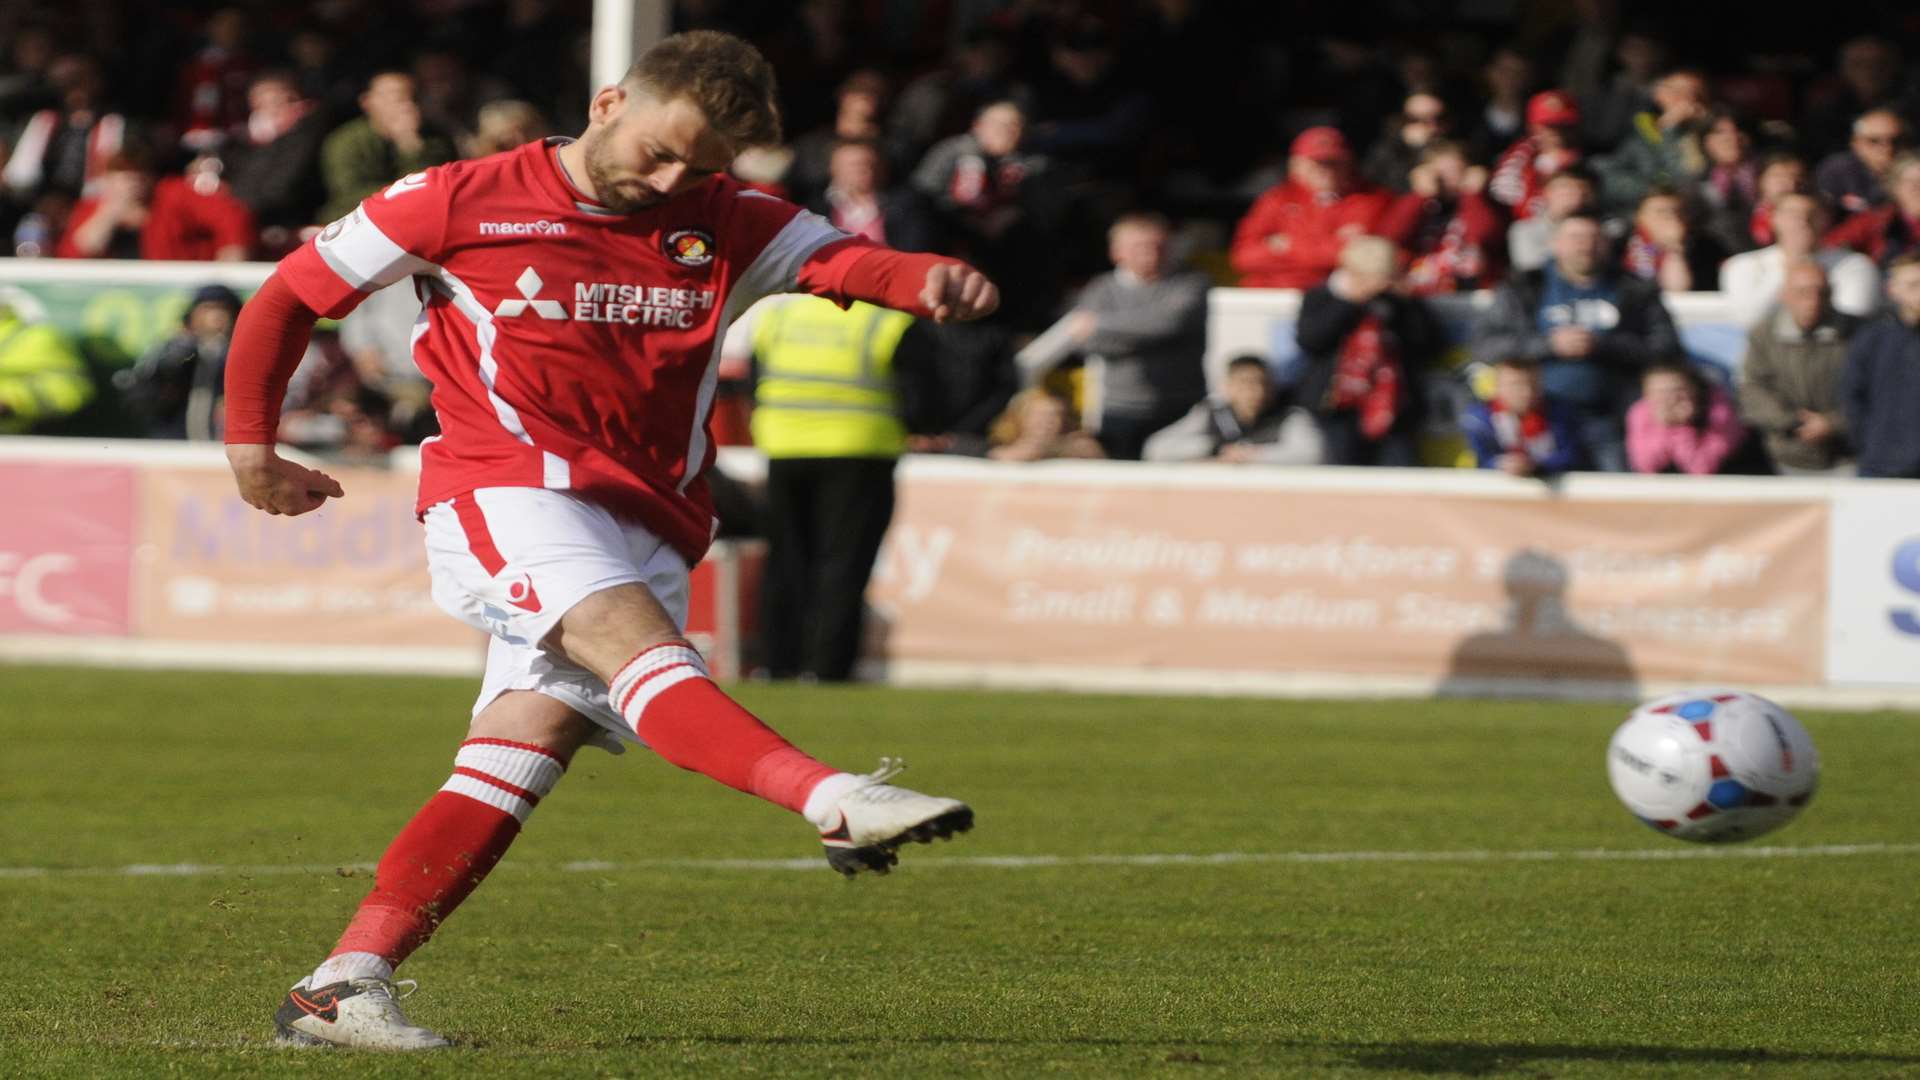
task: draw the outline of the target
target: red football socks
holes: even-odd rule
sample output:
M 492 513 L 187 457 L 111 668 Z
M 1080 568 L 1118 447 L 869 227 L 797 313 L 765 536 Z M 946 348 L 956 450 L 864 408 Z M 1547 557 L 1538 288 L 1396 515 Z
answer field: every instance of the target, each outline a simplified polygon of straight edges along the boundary
M 801 814 L 815 785 L 839 772 L 800 751 L 721 691 L 709 678 L 700 655 L 685 641 L 671 641 L 640 652 L 615 675 L 610 687 L 613 704 L 644 743 L 670 762 Z
M 515 838 L 534 807 L 557 783 L 565 770 L 558 757 L 539 747 L 502 740 L 474 739 L 461 744 L 453 775 L 396 837 L 377 866 L 374 885 L 331 955 L 351 953 L 374 954 L 395 966 L 416 950 L 489 873 Z

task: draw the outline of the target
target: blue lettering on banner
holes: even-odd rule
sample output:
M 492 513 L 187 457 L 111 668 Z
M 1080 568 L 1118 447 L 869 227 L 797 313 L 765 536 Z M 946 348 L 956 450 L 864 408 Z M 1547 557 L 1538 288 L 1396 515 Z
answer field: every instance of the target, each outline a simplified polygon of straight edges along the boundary
M 1898 547 L 1894 552 L 1891 569 L 1896 583 L 1908 592 L 1920 596 L 1920 540 L 1909 540 Z M 1920 619 L 1911 608 L 1892 608 L 1889 613 L 1890 620 L 1896 629 L 1907 635 L 1920 636 Z

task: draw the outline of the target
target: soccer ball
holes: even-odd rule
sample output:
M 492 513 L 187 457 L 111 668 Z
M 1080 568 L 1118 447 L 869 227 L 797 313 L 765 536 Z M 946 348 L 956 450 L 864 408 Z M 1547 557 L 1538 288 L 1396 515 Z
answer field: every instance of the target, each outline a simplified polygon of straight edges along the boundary
M 1726 842 L 1750 839 L 1786 825 L 1812 798 L 1818 781 L 1819 757 L 1806 730 L 1789 712 L 1763 697 L 1740 691 L 1705 690 L 1667 696 L 1641 705 L 1613 734 L 1608 753 L 1608 776 L 1615 793 L 1630 812 L 1655 830 L 1691 842 Z

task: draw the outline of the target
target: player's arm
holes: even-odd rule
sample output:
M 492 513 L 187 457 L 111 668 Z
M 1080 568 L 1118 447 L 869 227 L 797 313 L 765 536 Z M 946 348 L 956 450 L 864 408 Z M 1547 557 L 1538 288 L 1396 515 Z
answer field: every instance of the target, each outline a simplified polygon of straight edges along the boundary
M 333 477 L 279 457 L 274 444 L 287 385 L 306 350 L 318 313 L 306 305 L 277 271 L 240 310 L 226 366 L 226 451 L 242 500 L 272 515 L 299 515 L 318 508 L 330 497 L 343 497 L 344 491 Z
M 864 301 L 940 322 L 972 320 L 990 314 L 999 306 L 998 288 L 981 272 L 962 261 L 947 256 L 901 252 L 854 237 L 827 244 L 808 256 L 800 266 L 797 280 L 801 290 L 841 302 Z
M 342 318 L 372 292 L 429 270 L 444 241 L 449 197 L 444 175 L 434 170 L 406 177 L 373 196 L 281 261 L 260 291 L 243 307 L 230 348 L 226 374 L 227 450 L 241 496 L 249 504 L 270 514 L 299 515 L 319 508 L 327 498 L 343 497 L 342 488 L 332 477 L 281 458 L 274 447 L 286 388 L 306 349 L 317 318 Z

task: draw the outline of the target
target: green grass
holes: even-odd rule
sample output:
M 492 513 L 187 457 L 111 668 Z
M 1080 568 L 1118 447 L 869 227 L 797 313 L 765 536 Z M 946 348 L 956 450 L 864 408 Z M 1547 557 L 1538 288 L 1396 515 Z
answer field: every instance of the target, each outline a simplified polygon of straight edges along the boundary
M 279 1049 L 268 1041 L 270 1009 L 323 953 L 369 883 L 366 876 L 303 869 L 368 862 L 447 772 L 473 687 L 461 680 L 158 674 L 0 667 L 0 866 L 79 868 L 181 863 L 284 868 L 175 878 L 75 873 L 0 877 L 0 1075 L 785 1076 L 1920 1077 L 1920 856 L 1898 851 L 1840 857 L 1642 861 L 981 865 L 968 856 L 1323 851 L 1686 849 L 1633 823 L 1606 790 L 1602 753 L 1619 708 L 1552 704 L 1280 702 L 742 687 L 742 699 L 821 756 L 863 769 L 884 752 L 912 760 L 908 783 L 972 800 L 980 828 L 957 844 L 907 850 L 893 877 L 844 883 L 829 873 L 668 865 L 665 859 L 789 858 L 816 852 L 803 823 L 638 752 L 617 759 L 587 750 L 491 881 L 404 970 L 423 985 L 411 1015 L 463 1042 L 455 1051 L 409 1058 Z M 1826 764 L 1821 795 L 1802 819 L 1763 844 L 1910 844 L 1920 839 L 1920 725 L 1905 715 L 1803 713 Z M 613 870 L 563 871 L 574 860 L 606 860 Z

